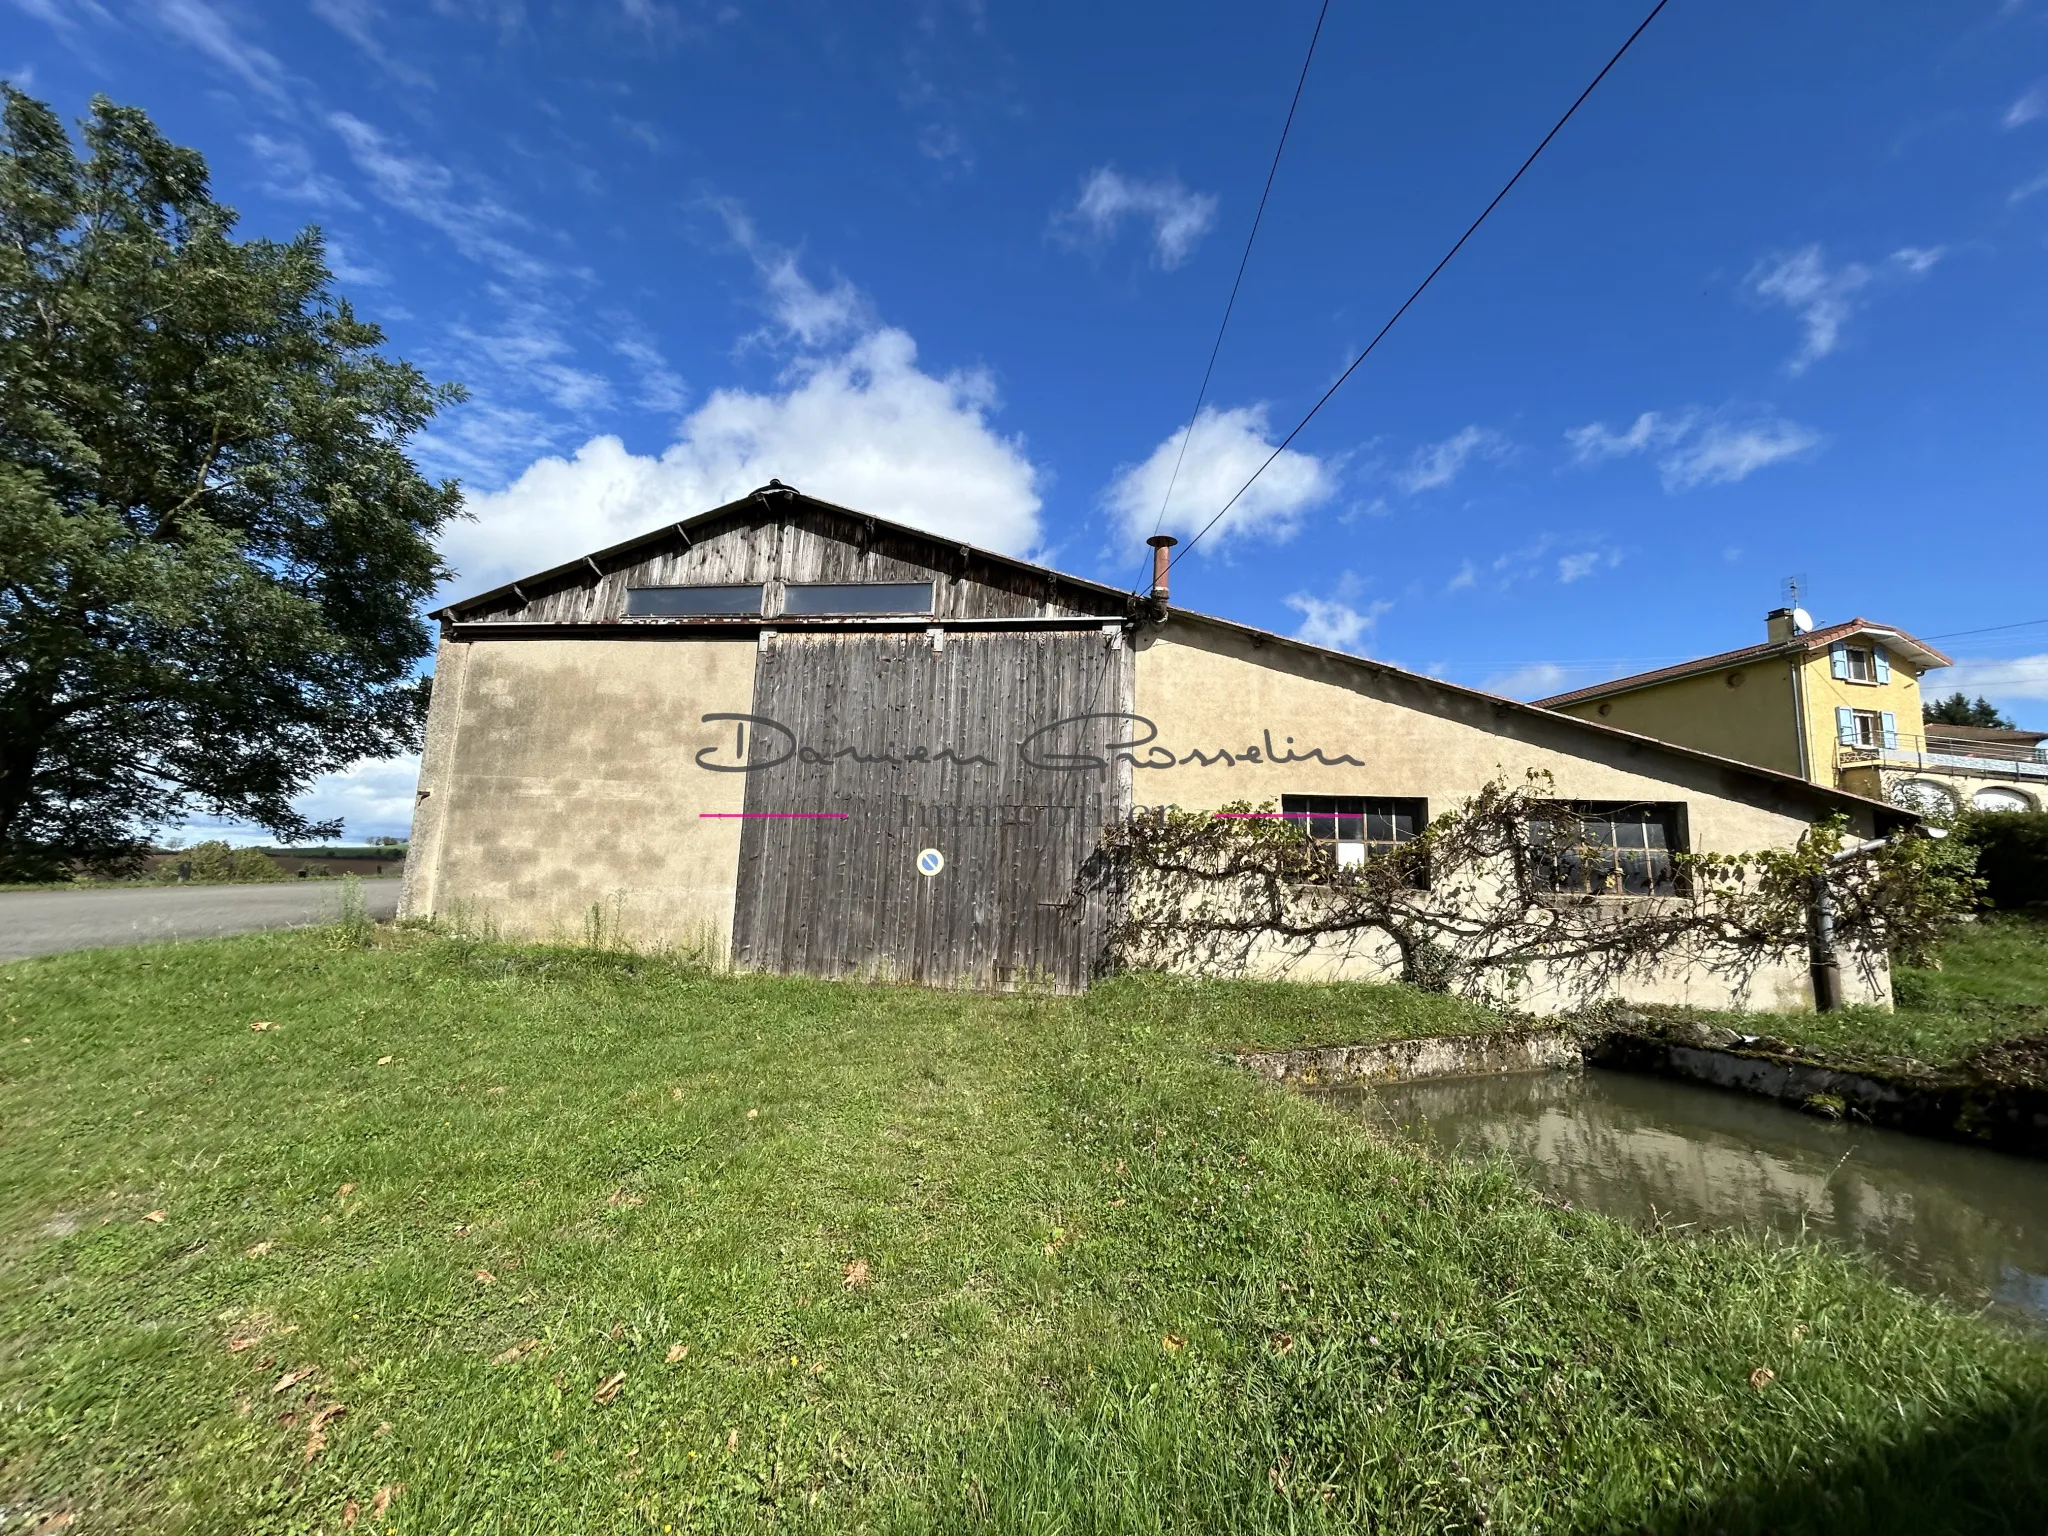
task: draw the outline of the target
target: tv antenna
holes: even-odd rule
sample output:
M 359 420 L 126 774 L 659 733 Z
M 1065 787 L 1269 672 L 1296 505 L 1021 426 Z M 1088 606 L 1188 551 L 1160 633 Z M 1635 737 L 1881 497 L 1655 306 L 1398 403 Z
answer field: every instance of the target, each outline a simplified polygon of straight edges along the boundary
M 1810 585 L 1806 573 L 1798 573 L 1784 577 L 1781 583 L 1781 606 L 1791 609 L 1793 633 L 1808 633 L 1814 628 L 1814 621 L 1802 600 L 1808 595 Z

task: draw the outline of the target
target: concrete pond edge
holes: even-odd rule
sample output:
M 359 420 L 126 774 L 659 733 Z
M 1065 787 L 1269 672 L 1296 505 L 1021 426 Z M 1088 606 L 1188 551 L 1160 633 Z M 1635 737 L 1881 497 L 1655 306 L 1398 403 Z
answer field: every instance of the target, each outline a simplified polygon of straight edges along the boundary
M 1779 1042 L 1698 1028 L 1678 1034 L 1644 1022 L 1517 1029 L 1477 1035 L 1418 1037 L 1359 1044 L 1230 1052 L 1237 1064 L 1275 1085 L 1304 1089 L 1378 1085 L 1431 1079 L 1579 1070 L 1588 1065 L 1680 1080 L 1776 1100 L 1809 1113 L 2035 1158 L 2048 1158 L 2048 1089 L 1957 1072 L 1905 1071 L 1895 1074 L 1845 1070 L 1774 1048 Z

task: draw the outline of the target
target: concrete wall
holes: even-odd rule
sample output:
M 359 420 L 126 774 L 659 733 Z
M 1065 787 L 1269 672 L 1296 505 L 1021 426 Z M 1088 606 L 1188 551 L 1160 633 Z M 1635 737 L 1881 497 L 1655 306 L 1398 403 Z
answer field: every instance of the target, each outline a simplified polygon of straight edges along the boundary
M 1452 808 L 1497 775 L 1518 779 L 1531 767 L 1550 771 L 1560 798 L 1684 802 L 1692 852 L 1733 852 L 1791 845 L 1830 808 L 1802 785 L 1777 785 L 1727 765 L 1700 762 L 1649 743 L 1613 737 L 1554 718 L 1434 686 L 1425 680 L 1248 636 L 1179 615 L 1153 637 L 1139 641 L 1134 707 L 1158 732 L 1139 757 L 1173 765 L 1134 769 L 1133 802 L 1207 809 L 1241 799 L 1257 803 L 1295 793 L 1425 797 L 1432 816 Z M 1620 989 L 1631 1000 L 1782 1009 L 1808 1008 L 1812 997 L 1803 955 L 1755 974 L 1746 987 L 1701 970 L 1641 978 Z M 1385 975 L 1392 958 L 1385 945 L 1366 940 L 1348 954 L 1330 947 L 1293 966 L 1294 974 L 1366 979 Z M 1522 1004 L 1540 1011 L 1571 1002 L 1547 979 L 1536 977 Z M 1313 749 L 1362 764 L 1272 760 L 1274 753 L 1301 758 Z M 1868 1000 L 1889 1002 L 1889 978 L 1881 974 Z M 1858 836 L 1875 835 L 1869 812 L 1856 817 Z M 1845 985 L 1859 993 L 1863 983 L 1845 972 Z
M 1648 686 L 1608 699 L 1563 705 L 1559 712 L 1795 775 L 1802 773 L 1792 681 L 1795 661 L 1781 657 Z M 1820 782 L 1832 783 L 1832 717 L 1827 734 L 1819 739 Z
M 444 642 L 437 671 L 402 910 L 408 915 L 438 914 L 491 925 L 508 938 L 584 940 L 594 923 L 639 945 L 725 949 L 730 943 L 741 821 L 700 819 L 700 813 L 742 810 L 745 775 L 703 771 L 693 760 L 699 750 L 721 746 L 730 757 L 732 724 L 701 722 L 703 713 L 750 711 L 758 647 L 752 637 L 732 640 L 485 640 Z

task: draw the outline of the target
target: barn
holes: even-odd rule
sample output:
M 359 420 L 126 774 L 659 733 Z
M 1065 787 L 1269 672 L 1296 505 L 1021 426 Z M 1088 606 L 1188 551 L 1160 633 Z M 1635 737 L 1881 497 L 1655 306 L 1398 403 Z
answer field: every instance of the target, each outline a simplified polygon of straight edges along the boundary
M 1817 819 L 1843 811 L 1864 838 L 1911 818 L 1860 797 L 1172 606 L 1163 589 L 1143 597 L 932 535 L 772 483 L 738 501 L 439 610 L 441 638 L 402 909 L 489 926 L 506 937 L 619 940 L 716 952 L 741 968 L 1001 988 L 1032 982 L 1078 990 L 1097 973 L 1113 897 L 1078 875 L 1106 825 L 1142 806 L 1279 801 L 1347 859 L 1400 840 L 1498 774 L 1542 767 L 1634 873 L 1614 898 L 1653 897 L 1671 851 L 1787 846 Z M 1714 1005 L 1803 1006 L 1811 999 L 1804 964 L 1761 972 L 1735 997 L 1717 976 L 1644 977 L 1633 995 Z M 1326 968 L 1328 975 L 1372 975 L 1356 958 Z

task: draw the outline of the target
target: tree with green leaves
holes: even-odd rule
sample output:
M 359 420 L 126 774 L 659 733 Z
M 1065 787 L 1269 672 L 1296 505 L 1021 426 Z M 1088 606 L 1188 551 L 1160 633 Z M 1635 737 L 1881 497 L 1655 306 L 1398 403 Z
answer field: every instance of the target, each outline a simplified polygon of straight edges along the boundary
M 1923 705 L 1923 723 L 2012 729 L 2014 724 L 1982 695 L 1972 701 L 1960 690 L 1945 699 Z
M 414 746 L 424 717 L 425 683 L 414 672 L 430 641 L 419 606 L 445 574 L 432 537 L 462 510 L 459 487 L 422 476 L 406 445 L 459 392 L 380 352 L 385 337 L 335 293 L 317 228 L 286 242 L 232 239 L 237 215 L 212 197 L 202 155 L 167 142 L 144 113 L 96 97 L 78 149 L 48 105 L 0 85 L 0 881 L 132 861 L 152 830 L 196 809 L 244 819 L 287 841 L 334 834 L 291 804 L 318 775 Z

